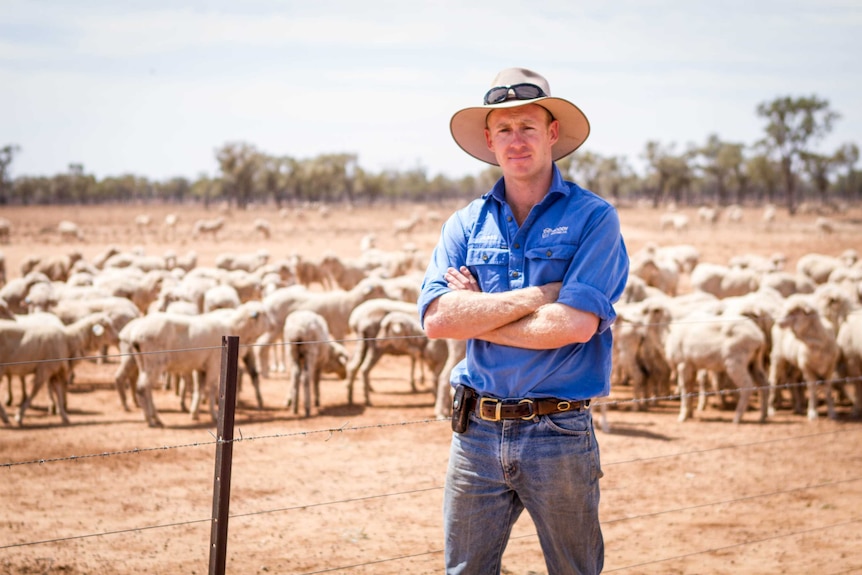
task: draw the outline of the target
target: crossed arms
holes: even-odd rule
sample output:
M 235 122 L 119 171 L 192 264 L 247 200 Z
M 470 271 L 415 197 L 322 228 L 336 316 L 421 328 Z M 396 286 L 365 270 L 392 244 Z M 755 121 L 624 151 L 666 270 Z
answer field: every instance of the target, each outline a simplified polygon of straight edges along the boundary
M 459 269 L 449 268 L 444 276 L 452 291 L 440 296 L 429 304 L 425 313 L 424 322 L 426 333 L 430 338 L 479 339 L 497 344 L 528 349 L 555 349 L 569 344 L 586 342 L 595 334 L 599 323 L 598 316 L 556 302 L 562 283 L 557 282 L 505 292 L 493 293 L 482 293 L 477 282 L 465 266 Z

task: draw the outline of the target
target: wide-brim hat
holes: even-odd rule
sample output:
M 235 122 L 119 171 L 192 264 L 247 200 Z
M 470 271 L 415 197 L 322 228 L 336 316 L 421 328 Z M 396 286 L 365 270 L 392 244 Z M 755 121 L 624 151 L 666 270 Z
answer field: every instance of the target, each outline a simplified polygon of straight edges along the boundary
M 590 126 L 587 117 L 576 105 L 562 98 L 552 97 L 548 82 L 543 76 L 530 70 L 522 68 L 509 68 L 500 72 L 493 80 L 490 88 L 506 88 L 523 84 L 531 84 L 540 88 L 545 95 L 528 99 L 518 99 L 514 90 L 508 90 L 508 99 L 495 103 L 465 108 L 455 113 L 450 120 L 450 131 L 457 144 L 470 155 L 484 162 L 498 166 L 494 153 L 488 149 L 484 133 L 488 114 L 495 109 L 510 108 L 532 104 L 537 104 L 548 110 L 559 123 L 559 138 L 552 148 L 552 156 L 555 161 L 570 154 L 583 144 L 590 132 Z

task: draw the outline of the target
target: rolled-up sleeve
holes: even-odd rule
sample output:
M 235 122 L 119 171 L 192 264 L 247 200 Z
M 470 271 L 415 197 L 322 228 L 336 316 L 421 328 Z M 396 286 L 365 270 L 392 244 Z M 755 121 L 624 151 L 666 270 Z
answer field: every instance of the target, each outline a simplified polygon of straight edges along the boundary
M 592 219 L 585 227 L 579 242 L 578 252 L 567 272 L 558 298 L 558 302 L 580 310 L 595 314 L 599 319 L 598 333 L 602 333 L 612 325 L 616 317 L 613 305 L 621 296 L 628 276 L 629 258 L 621 235 L 618 215 L 613 207 L 609 205 Z
M 444 277 L 448 267 L 458 268 L 466 263 L 468 229 L 465 223 L 465 212 L 469 210 L 466 208 L 453 214 L 443 225 L 440 238 L 433 252 L 423 280 L 418 301 L 418 308 L 420 320 L 424 330 L 424 317 L 428 307 L 433 300 L 451 291 Z

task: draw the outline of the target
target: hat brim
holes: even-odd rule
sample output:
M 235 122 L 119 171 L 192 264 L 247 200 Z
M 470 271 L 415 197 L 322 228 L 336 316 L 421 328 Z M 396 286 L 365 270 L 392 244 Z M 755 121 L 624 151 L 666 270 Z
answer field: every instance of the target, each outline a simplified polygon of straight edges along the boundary
M 544 97 L 531 100 L 510 100 L 497 104 L 465 108 L 455 113 L 450 120 L 450 131 L 454 140 L 467 154 L 492 165 L 499 165 L 493 152 L 488 149 L 484 134 L 487 116 L 493 109 L 509 108 L 532 104 L 537 104 L 547 109 L 559 123 L 559 138 L 552 148 L 552 155 L 554 161 L 569 155 L 584 143 L 589 135 L 590 127 L 588 119 L 577 106 L 565 99 L 553 97 Z

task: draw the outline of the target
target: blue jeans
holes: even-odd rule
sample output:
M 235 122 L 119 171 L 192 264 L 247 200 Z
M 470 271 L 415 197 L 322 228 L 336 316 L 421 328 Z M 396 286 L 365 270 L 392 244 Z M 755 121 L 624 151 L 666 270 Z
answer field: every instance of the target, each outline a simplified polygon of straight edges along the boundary
M 535 525 L 549 575 L 598 574 L 603 569 L 604 545 L 598 515 L 599 500 L 600 458 L 590 410 L 549 415 L 530 421 L 521 420 L 483 421 L 472 412 L 467 432 L 453 434 L 444 495 L 444 525 L 446 574 L 451 575 L 500 575 L 501 560 L 513 526 L 524 509 L 528 511 Z

